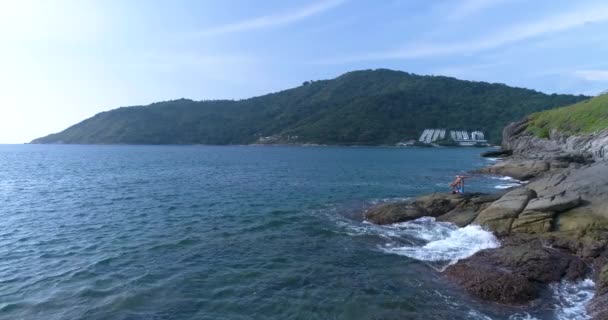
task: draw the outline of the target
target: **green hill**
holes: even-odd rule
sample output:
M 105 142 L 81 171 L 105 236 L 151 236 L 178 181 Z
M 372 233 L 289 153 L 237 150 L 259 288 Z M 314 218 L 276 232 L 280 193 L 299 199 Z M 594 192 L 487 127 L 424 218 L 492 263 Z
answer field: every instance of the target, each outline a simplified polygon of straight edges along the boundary
M 567 134 L 590 133 L 595 132 L 603 129 L 608 128 L 608 94 L 604 94 L 588 100 L 585 100 L 569 106 L 532 114 L 528 119 L 528 129 L 540 137 L 548 137 L 550 130 L 555 129 Z
M 359 145 L 393 144 L 404 139 L 416 138 L 424 128 L 480 129 L 486 132 L 492 142 L 499 142 L 503 125 L 534 112 L 571 104 L 588 98 L 584 96 L 546 94 L 531 90 L 481 82 L 465 81 L 443 76 L 421 76 L 404 72 L 382 69 L 350 72 L 331 80 L 313 81 L 292 89 L 243 100 L 194 101 L 185 99 L 155 103 L 147 106 L 124 107 L 98 114 L 58 133 L 34 140 L 33 143 L 130 144 L 245 144 L 257 142 L 260 137 L 273 136 L 272 142 L 280 142 Z

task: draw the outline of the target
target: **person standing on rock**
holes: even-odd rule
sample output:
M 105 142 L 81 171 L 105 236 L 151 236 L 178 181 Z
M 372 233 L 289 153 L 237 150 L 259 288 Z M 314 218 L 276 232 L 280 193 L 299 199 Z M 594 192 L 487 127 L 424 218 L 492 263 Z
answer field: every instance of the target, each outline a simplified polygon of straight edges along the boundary
M 466 178 L 470 178 L 470 177 L 458 175 L 456 175 L 456 177 L 454 181 L 450 184 L 450 186 L 452 189 L 452 194 L 460 193 L 460 194 L 464 193 L 464 181 Z

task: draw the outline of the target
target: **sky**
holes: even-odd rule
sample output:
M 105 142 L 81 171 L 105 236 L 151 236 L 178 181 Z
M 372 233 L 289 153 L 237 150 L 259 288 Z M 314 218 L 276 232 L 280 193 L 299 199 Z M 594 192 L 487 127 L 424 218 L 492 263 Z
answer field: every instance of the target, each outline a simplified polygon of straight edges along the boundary
M 23 143 L 47 134 L 60 131 L 97 113 L 122 106 L 141 105 L 184 97 L 195 100 L 214 99 L 240 99 L 294 87 L 307 80 L 329 79 L 352 70 L 386 68 L 421 74 L 444 75 L 462 79 L 503 83 L 550 93 L 597 94 L 608 89 L 608 1 L 527 0 L 264 0 L 160 0 L 156 1 L 138 0 L 0 0 L 0 143 Z

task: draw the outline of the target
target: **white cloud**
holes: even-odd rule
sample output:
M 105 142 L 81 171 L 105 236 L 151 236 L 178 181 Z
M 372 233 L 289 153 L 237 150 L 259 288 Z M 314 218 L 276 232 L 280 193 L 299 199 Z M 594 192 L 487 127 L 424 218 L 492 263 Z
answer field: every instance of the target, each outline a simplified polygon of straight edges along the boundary
M 294 23 L 322 13 L 343 4 L 346 0 L 328 0 L 330 1 L 319 2 L 305 7 L 297 8 L 288 12 L 284 12 L 277 14 L 267 15 L 209 28 L 195 33 L 193 36 L 210 36 L 247 31 L 258 29 L 274 27 Z
M 497 6 L 511 0 L 465 0 L 467 1 L 457 2 L 457 6 L 449 8 L 451 9 L 447 13 L 446 18 L 449 20 L 461 20 L 479 13 L 489 8 Z
M 544 17 L 531 22 L 512 25 L 480 38 L 447 43 L 443 42 L 423 42 L 407 46 L 403 49 L 374 52 L 351 56 L 318 61 L 322 64 L 344 63 L 381 60 L 426 58 L 436 56 L 470 54 L 486 50 L 494 49 L 521 41 L 579 27 L 589 23 L 596 23 L 608 21 L 608 4 L 595 6 L 581 7 L 565 12 Z
M 574 72 L 574 75 L 579 78 L 590 81 L 608 81 L 608 70 L 594 69 L 589 69 L 587 70 L 579 70 Z

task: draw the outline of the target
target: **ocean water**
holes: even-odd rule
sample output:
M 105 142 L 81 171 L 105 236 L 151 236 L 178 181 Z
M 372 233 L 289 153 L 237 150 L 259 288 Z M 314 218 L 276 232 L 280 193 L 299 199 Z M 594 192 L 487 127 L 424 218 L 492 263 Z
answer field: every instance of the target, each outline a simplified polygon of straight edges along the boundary
M 362 212 L 374 204 L 405 199 L 429 192 L 446 191 L 453 176 L 493 162 L 478 156 L 482 149 L 449 148 L 433 149 L 403 148 L 285 147 L 130 146 L 0 145 L 0 319 L 585 319 L 584 306 L 593 293 L 593 282 L 556 284 L 547 290 L 545 300 L 527 307 L 515 308 L 482 303 L 452 284 L 440 273 L 446 266 L 481 249 L 501 245 L 492 234 L 476 226 L 462 228 L 428 219 L 379 227 L 362 220 Z M 519 182 L 499 177 L 476 176 L 467 182 L 467 191 L 493 191 Z

